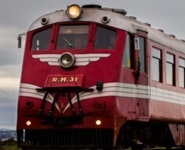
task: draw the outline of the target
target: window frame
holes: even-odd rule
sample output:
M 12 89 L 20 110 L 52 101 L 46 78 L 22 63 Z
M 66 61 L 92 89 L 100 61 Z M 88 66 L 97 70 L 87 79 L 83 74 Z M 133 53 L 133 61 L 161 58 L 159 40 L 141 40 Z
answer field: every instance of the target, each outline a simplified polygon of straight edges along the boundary
M 154 71 L 154 69 L 151 69 L 151 77 L 152 80 L 155 81 L 162 83 L 163 81 L 163 69 L 162 64 L 163 60 L 162 53 L 162 49 L 154 46 L 152 46 L 151 52 L 152 50 L 151 55 L 151 68 L 153 67 L 153 60 L 158 60 L 158 64 L 159 62 L 158 66 L 157 70 L 158 68 L 158 80 L 156 80 L 153 78 L 154 74 L 152 71 Z M 159 55 L 161 56 L 158 57 L 153 55 L 153 51 L 155 50 L 159 51 Z
M 55 44 L 55 48 L 54 49 L 58 51 L 63 50 L 68 50 L 66 51 L 70 50 L 68 51 L 73 50 L 79 50 L 77 49 L 83 50 L 88 49 L 89 42 L 90 32 L 92 29 L 91 29 L 92 27 L 91 23 L 85 23 L 79 22 L 79 23 L 65 24 L 67 23 L 59 24 L 58 25 L 55 40 L 56 41 Z M 58 36 L 60 31 L 60 27 L 63 26 L 87 26 L 88 27 L 87 31 L 87 35 L 86 39 L 87 41 L 86 42 L 86 46 L 83 48 L 73 47 L 75 48 L 57 48 L 58 40 Z
M 125 46 L 123 48 L 123 55 L 122 66 L 127 68 L 134 69 L 134 35 L 128 32 L 126 34 L 126 39 Z M 125 61 L 126 60 L 128 61 Z
M 178 66 L 178 70 L 179 76 L 178 74 L 179 79 L 179 83 L 178 83 L 180 88 L 185 88 L 185 62 L 185 58 L 181 57 L 179 57 L 178 60 L 179 61 Z M 183 77 L 180 71 L 180 69 L 183 69 Z M 182 66 L 181 64 L 183 63 L 180 63 L 180 60 L 184 61 L 184 63 Z M 184 83 L 183 84 L 181 87 L 181 83 Z M 181 77 L 180 78 L 180 76 L 181 76 Z M 182 79 L 182 80 L 181 81 L 181 79 Z M 183 82 L 182 81 L 183 79 Z
M 140 66 L 140 72 L 143 73 L 148 73 L 148 68 L 149 62 L 148 64 L 149 60 L 147 60 L 147 58 L 148 52 L 149 54 L 147 47 L 148 47 L 147 43 L 148 45 L 147 40 L 148 39 L 147 36 L 148 32 L 144 30 L 137 29 L 137 33 L 135 35 L 136 38 L 144 38 L 144 45 L 143 46 L 144 50 L 143 55 L 144 53 L 143 63 L 144 61 L 144 66 L 143 67 Z M 140 51 L 138 55 L 140 63 L 141 65 L 141 61 L 140 56 L 141 54 Z M 143 68 L 143 70 L 141 70 L 141 68 Z M 135 67 L 137 67 L 136 65 Z M 139 41 L 140 43 L 140 40 Z
M 117 49 L 118 41 L 119 36 L 118 29 L 107 26 L 101 24 L 95 23 L 94 33 L 93 40 L 93 49 L 96 50 L 113 50 Z M 95 47 L 96 39 L 96 32 L 98 27 L 106 29 L 112 31 L 116 33 L 115 43 L 114 44 L 114 48 L 97 48 Z
M 171 53 L 167 51 L 166 53 L 166 57 L 165 61 L 166 65 L 166 84 L 168 85 L 175 86 L 176 84 L 176 74 L 175 73 L 176 69 L 176 65 L 175 54 Z M 172 81 L 168 82 L 169 77 L 168 66 L 172 68 L 170 69 L 172 69 L 170 73 L 171 73 L 171 80 Z M 171 62 L 171 59 L 170 61 L 168 56 L 172 56 L 173 60 L 173 62 Z
M 87 40 L 87 45 L 85 49 L 86 51 L 90 51 L 92 50 L 97 51 L 95 50 L 100 50 L 105 51 L 103 50 L 108 50 L 110 49 L 103 49 L 105 48 L 99 49 L 95 49 L 94 47 L 95 41 L 95 37 L 96 29 L 98 26 L 106 29 L 114 31 L 116 34 L 115 48 L 110 50 L 113 50 L 118 48 L 118 42 L 120 38 L 120 32 L 118 28 L 109 27 L 109 26 L 96 23 L 88 22 L 73 22 L 71 23 L 65 22 L 61 23 L 56 23 L 51 25 L 45 26 L 35 30 L 31 31 L 27 34 L 27 40 L 31 42 L 27 42 L 26 47 L 26 49 L 31 51 L 33 52 L 37 52 L 37 54 L 41 50 L 32 50 L 32 41 L 34 34 L 40 32 L 49 28 L 51 28 L 50 41 L 50 45 L 49 43 L 48 49 L 45 49 L 44 52 L 47 51 L 51 51 L 56 50 L 58 51 L 57 47 L 56 49 L 57 43 L 57 38 L 59 30 L 59 27 L 62 25 L 87 25 L 89 26 Z M 72 51 L 75 49 L 62 49 L 60 50 L 68 51 Z M 84 52 L 84 49 L 78 49 L 78 48 L 75 50 L 83 50 Z
M 139 55 L 138 55 L 140 63 L 140 71 L 142 72 L 146 72 L 146 37 L 139 35 L 138 34 L 139 42 Z M 143 41 L 142 46 L 143 49 L 141 49 L 141 38 L 143 40 L 142 43 Z
M 46 51 L 50 50 L 53 36 L 53 26 L 51 25 L 49 26 L 47 26 L 43 28 L 40 28 L 32 32 L 30 33 L 32 34 L 28 34 L 31 36 L 28 36 L 28 41 L 30 39 L 31 42 L 28 42 L 31 44 L 29 45 L 30 49 L 29 47 L 30 51 L 34 52 L 35 51 L 39 52 L 37 51 Z M 48 41 L 49 43 L 48 44 L 48 48 L 44 49 L 32 49 L 33 41 L 34 36 L 38 33 L 43 31 L 48 30 L 48 29 L 52 30 L 50 32 L 50 36 Z

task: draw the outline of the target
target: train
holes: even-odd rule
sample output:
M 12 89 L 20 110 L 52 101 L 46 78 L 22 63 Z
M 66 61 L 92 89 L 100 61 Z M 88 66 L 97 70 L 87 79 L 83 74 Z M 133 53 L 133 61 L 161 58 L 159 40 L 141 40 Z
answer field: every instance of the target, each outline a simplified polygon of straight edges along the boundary
M 149 24 L 138 21 L 136 17 L 131 16 L 127 16 L 127 12 L 123 9 L 106 8 L 95 4 L 91 4 L 80 6 L 77 4 L 72 4 L 64 10 L 59 10 L 43 15 L 35 20 L 30 26 L 26 33 L 25 48 L 23 60 L 18 101 L 17 118 L 17 136 L 18 146 L 25 150 L 32 149 L 129 149 L 127 148 L 138 149 L 161 147 L 171 148 L 185 146 L 185 41 L 178 39 L 173 35 L 165 33 L 163 30 L 154 28 Z M 18 38 L 21 44 L 21 34 Z

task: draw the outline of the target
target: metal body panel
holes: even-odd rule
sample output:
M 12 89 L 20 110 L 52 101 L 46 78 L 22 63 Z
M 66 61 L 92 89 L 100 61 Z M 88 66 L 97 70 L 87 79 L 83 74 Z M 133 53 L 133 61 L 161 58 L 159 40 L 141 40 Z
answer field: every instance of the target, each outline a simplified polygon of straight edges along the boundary
M 62 131 L 67 130 L 66 135 L 73 129 L 78 132 L 74 136 L 78 135 L 81 129 L 88 130 L 94 137 L 97 134 L 92 134 L 96 129 L 101 133 L 105 134 L 108 130 L 110 136 L 115 138 L 108 138 L 107 141 L 112 140 L 111 146 L 116 146 L 118 135 L 122 133 L 121 128 L 130 121 L 137 122 L 142 126 L 138 127 L 144 132 L 150 128 L 152 132 L 156 129 L 164 130 L 171 123 L 170 130 L 175 138 L 180 131 L 176 131 L 173 123 L 180 123 L 182 130 L 180 134 L 180 140 L 175 140 L 176 144 L 181 143 L 184 145 L 185 103 L 185 97 L 184 90 L 179 90 L 179 88 L 159 83 L 153 84 L 151 78 L 151 44 L 156 43 L 163 47 L 170 49 L 179 55 L 185 52 L 185 43 L 150 26 L 140 22 L 133 18 L 115 12 L 111 9 L 89 8 L 83 8 L 83 12 L 80 18 L 76 20 L 70 20 L 67 16 L 65 11 L 58 11 L 44 15 L 33 22 L 28 31 L 25 50 L 18 103 L 18 116 L 17 127 L 19 134 L 17 139 L 24 141 L 24 131 L 28 132 L 28 144 L 32 140 L 31 133 L 33 130 L 35 134 L 41 134 L 36 130 L 50 130 L 52 136 L 56 134 L 56 130 Z M 90 23 L 90 29 L 88 45 L 86 49 L 56 49 L 56 41 L 60 24 L 82 24 L 85 22 L 86 24 Z M 126 44 L 127 33 L 133 33 L 134 38 L 138 37 L 140 31 L 145 32 L 146 52 L 146 60 L 144 61 L 146 66 L 145 72 L 140 72 L 138 48 L 133 49 L 133 60 L 135 64 L 133 67 L 128 68 L 123 65 L 123 60 L 124 48 Z M 115 49 L 96 49 L 92 46 L 94 42 L 96 24 L 102 24 L 102 26 L 116 31 L 118 36 Z M 50 46 L 48 50 L 31 50 L 32 36 L 37 32 L 46 28 L 44 27 L 52 26 L 52 38 L 50 42 Z M 71 68 L 62 68 L 58 59 L 66 52 L 70 52 L 70 55 L 74 56 L 75 61 Z M 156 127 L 150 126 L 150 122 L 160 122 Z M 42 24 L 42 18 L 49 21 L 45 25 Z M 134 130 L 137 130 L 137 125 L 130 123 Z M 107 17 L 109 21 L 106 22 L 102 21 L 102 17 Z M 56 135 L 60 139 L 61 135 Z
M 107 16 L 110 20 L 106 25 L 122 29 L 131 33 L 136 33 L 137 29 L 138 30 L 146 31 L 148 34 L 148 38 L 152 41 L 168 47 L 174 50 L 184 53 L 185 51 L 185 42 L 174 38 L 173 36 L 167 34 L 144 23 L 137 21 L 135 18 L 127 16 L 110 11 L 110 9 L 106 10 L 102 9 L 88 8 L 90 9 L 83 9 L 83 13 L 81 18 L 76 21 L 83 21 L 96 22 L 102 24 L 102 17 Z M 65 12 L 66 11 L 55 11 L 57 12 L 50 13 L 39 18 L 29 27 L 28 31 L 29 31 L 42 27 L 41 20 L 42 18 L 46 18 L 50 19 L 48 24 L 54 24 L 52 23 L 71 21 L 67 16 Z

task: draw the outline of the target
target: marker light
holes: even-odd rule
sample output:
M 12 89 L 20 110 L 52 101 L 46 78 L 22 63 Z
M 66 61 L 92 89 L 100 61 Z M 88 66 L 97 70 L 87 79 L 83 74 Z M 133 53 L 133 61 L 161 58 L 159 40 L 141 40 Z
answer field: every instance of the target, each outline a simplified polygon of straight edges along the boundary
M 27 120 L 26 123 L 27 126 L 30 126 L 31 125 L 31 121 L 29 120 Z
M 75 19 L 79 18 L 82 12 L 81 7 L 80 6 L 76 4 L 73 4 L 69 6 L 68 7 L 66 11 L 67 14 L 70 19 Z
M 63 53 L 59 59 L 59 61 L 60 65 L 64 68 L 69 68 L 73 66 L 75 62 L 75 57 L 70 53 L 69 53 L 65 52 L 67 53 Z
M 96 125 L 98 126 L 102 124 L 101 120 L 97 119 L 99 120 L 96 120 Z

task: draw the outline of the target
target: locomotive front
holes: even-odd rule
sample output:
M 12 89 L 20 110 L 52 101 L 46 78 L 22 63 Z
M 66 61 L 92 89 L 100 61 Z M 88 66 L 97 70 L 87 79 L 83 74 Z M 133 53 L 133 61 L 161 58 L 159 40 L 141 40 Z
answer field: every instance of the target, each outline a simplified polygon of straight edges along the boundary
M 114 145 L 118 130 L 117 128 L 118 120 L 124 122 L 124 118 L 118 117 L 116 109 L 116 91 L 113 91 L 115 83 L 119 82 L 123 54 L 123 50 L 125 46 L 126 31 L 113 27 L 111 22 L 114 17 L 115 13 L 109 10 L 103 10 L 100 6 L 92 5 L 85 6 L 81 8 L 77 5 L 71 5 L 64 11 L 58 11 L 43 16 L 37 19 L 30 27 L 27 33 L 20 89 L 18 105 L 18 110 L 17 131 L 19 146 L 24 147 L 52 147 L 50 146 L 59 147 L 110 147 Z

